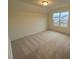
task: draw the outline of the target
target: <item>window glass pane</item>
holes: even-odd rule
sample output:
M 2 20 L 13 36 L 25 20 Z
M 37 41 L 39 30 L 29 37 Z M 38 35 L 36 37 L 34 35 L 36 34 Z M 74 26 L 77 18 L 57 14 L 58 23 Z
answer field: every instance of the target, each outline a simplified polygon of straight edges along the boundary
M 52 20 L 53 18 L 53 23 L 55 26 L 59 26 L 59 13 L 54 13 L 53 16 Z
M 59 18 L 59 13 L 54 13 L 53 16 L 53 18 Z
M 69 24 L 60 23 L 60 26 L 63 27 L 67 27 L 68 25 Z
M 67 27 L 68 23 L 69 12 L 61 12 L 60 15 L 60 26 L 65 27 Z

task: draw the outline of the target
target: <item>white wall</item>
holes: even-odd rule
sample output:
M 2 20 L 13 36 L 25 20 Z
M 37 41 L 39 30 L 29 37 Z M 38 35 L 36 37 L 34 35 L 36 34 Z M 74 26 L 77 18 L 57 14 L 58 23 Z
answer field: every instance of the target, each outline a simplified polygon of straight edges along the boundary
M 9 25 L 8 23 L 9 27 L 9 35 L 11 40 L 15 40 L 25 36 L 27 36 L 38 32 L 43 31 L 47 29 L 47 14 L 46 14 L 44 9 L 40 7 L 34 5 L 28 4 L 18 0 L 9 0 L 9 18 L 8 16 L 9 20 Z
M 52 16 L 52 15 L 54 12 L 65 11 L 69 11 L 69 6 L 65 6 L 63 7 L 62 7 L 50 10 L 49 12 L 48 19 L 48 26 L 49 30 L 51 30 L 61 32 L 68 34 L 70 33 L 70 17 L 68 23 L 68 27 L 67 28 L 61 27 L 57 27 L 53 25 Z
M 38 32 L 43 31 L 47 29 L 47 19 L 46 14 L 41 13 L 29 12 L 16 12 L 9 14 L 9 33 L 11 40 L 13 40 L 26 36 L 33 34 Z
M 11 45 L 11 41 L 12 40 L 8 39 L 8 59 L 13 59 L 12 49 Z

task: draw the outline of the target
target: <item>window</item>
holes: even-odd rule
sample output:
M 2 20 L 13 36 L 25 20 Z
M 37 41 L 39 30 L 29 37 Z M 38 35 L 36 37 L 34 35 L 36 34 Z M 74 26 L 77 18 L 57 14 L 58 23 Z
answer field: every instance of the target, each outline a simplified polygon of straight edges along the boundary
M 54 13 L 52 18 L 54 26 L 56 26 L 67 27 L 68 25 L 69 12 L 57 12 L 59 13 Z

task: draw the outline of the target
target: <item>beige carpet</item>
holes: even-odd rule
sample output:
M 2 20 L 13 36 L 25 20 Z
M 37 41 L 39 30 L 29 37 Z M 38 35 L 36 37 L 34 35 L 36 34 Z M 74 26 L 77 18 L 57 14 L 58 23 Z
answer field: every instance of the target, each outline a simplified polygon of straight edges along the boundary
M 70 42 L 69 36 L 56 32 L 48 31 L 44 31 L 46 32 L 41 32 L 30 36 L 26 37 L 13 41 L 12 42 L 13 57 L 13 59 L 70 59 L 70 44 L 69 40 Z

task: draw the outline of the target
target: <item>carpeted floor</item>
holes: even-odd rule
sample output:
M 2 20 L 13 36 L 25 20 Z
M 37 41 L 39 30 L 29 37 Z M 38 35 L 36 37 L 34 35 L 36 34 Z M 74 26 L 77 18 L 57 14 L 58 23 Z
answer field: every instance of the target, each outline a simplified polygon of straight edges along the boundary
M 70 39 L 68 35 L 66 35 L 56 32 L 48 31 L 44 31 L 46 32 L 42 32 L 26 37 L 24 37 L 20 39 L 13 41 L 12 42 L 12 47 L 13 55 L 13 59 L 70 59 Z

